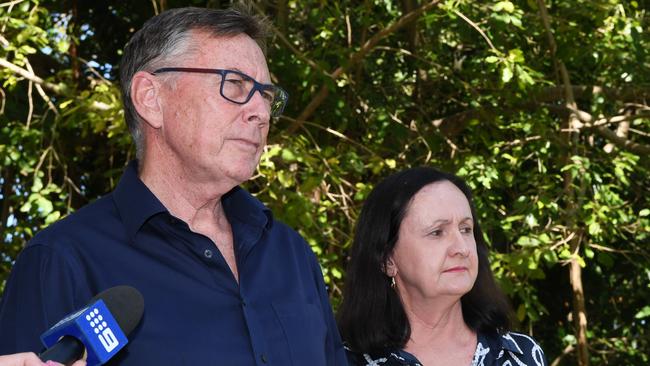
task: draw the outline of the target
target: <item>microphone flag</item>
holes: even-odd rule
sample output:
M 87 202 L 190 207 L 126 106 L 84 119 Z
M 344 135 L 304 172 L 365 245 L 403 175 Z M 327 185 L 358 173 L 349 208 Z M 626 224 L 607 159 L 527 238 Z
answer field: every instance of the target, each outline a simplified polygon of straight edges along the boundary
M 127 344 L 128 340 L 126 336 L 102 299 L 99 299 L 86 307 L 65 317 L 46 332 L 41 335 L 41 340 L 46 348 L 52 347 L 60 339 L 65 336 L 70 336 L 75 338 L 82 342 L 87 352 L 86 366 L 101 365 L 105 363 Z

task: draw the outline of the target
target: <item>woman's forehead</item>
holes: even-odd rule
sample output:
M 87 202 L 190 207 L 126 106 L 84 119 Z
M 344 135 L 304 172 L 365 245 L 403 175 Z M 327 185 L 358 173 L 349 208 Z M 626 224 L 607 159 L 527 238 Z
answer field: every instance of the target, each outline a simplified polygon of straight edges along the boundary
M 407 216 L 410 214 L 437 220 L 443 220 L 452 218 L 457 219 L 471 218 L 471 210 L 467 198 L 461 190 L 452 183 L 448 181 L 441 181 L 426 185 L 414 195 L 407 210 Z

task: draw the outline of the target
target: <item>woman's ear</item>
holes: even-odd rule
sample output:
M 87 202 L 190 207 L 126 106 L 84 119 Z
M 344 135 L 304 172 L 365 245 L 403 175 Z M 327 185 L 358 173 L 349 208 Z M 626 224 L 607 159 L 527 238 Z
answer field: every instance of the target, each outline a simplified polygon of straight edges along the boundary
M 131 83 L 131 99 L 136 110 L 143 121 L 151 127 L 157 129 L 162 127 L 163 115 L 160 90 L 161 84 L 156 78 L 156 76 L 144 71 L 138 71 L 133 77 Z
M 385 263 L 384 266 L 384 273 L 389 277 L 394 277 L 396 276 L 398 271 L 395 263 L 391 255 L 387 258 Z

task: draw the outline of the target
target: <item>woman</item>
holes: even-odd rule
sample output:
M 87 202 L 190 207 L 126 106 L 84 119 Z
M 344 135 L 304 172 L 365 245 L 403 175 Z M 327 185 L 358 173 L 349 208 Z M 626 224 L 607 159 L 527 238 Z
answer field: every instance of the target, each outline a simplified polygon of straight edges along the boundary
M 389 177 L 376 186 L 365 203 L 358 222 L 349 265 L 343 301 L 338 315 L 341 334 L 347 345 L 350 365 L 486 365 L 546 365 L 544 353 L 538 344 L 529 336 L 509 331 L 510 322 L 508 301 L 495 283 L 488 259 L 487 251 L 474 209 L 469 188 L 459 177 L 430 168 L 423 167 L 405 170 Z

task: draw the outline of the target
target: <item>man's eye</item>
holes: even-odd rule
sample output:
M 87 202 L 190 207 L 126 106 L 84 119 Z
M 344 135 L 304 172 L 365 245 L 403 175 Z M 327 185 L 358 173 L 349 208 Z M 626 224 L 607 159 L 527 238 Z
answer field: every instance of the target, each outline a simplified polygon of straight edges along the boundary
M 241 79 L 232 79 L 228 78 L 230 79 L 226 79 L 226 83 L 227 82 L 232 85 L 237 86 L 241 86 L 243 84 L 243 80 Z
M 262 94 L 263 98 L 270 103 L 272 103 L 274 100 L 274 95 L 272 92 L 268 91 L 264 91 Z
M 429 234 L 429 235 L 434 237 L 438 237 L 442 235 L 443 231 L 439 229 L 438 229 L 431 231 Z

